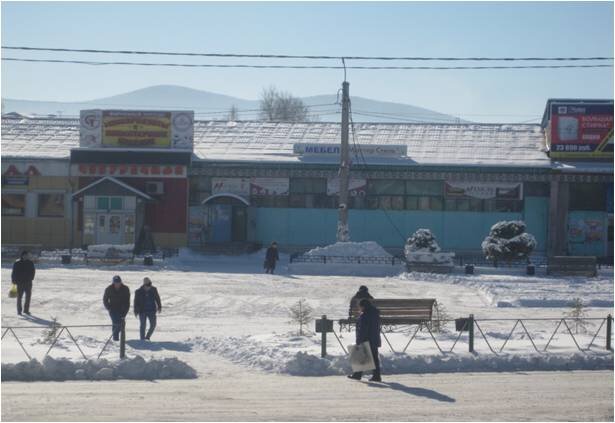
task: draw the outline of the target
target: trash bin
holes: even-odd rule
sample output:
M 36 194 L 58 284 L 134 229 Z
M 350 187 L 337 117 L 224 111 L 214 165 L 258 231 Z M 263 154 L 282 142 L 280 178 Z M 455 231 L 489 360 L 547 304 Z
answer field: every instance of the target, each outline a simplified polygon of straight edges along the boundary
M 71 255 L 66 254 L 61 256 L 61 263 L 64 264 L 70 264 L 71 262 Z
M 455 319 L 455 328 L 457 332 L 462 332 L 469 331 L 469 319 L 467 318 L 457 318 L 459 319 Z
M 528 275 L 535 275 L 535 265 L 531 264 L 530 264 L 528 266 L 527 264 L 526 273 Z
M 143 257 L 145 258 L 144 259 L 143 264 L 146 266 L 152 266 L 153 264 L 153 257 L 151 255 L 147 255 Z
M 470 264 L 469 264 L 465 266 L 465 274 L 469 275 L 473 275 L 474 273 L 474 265 Z

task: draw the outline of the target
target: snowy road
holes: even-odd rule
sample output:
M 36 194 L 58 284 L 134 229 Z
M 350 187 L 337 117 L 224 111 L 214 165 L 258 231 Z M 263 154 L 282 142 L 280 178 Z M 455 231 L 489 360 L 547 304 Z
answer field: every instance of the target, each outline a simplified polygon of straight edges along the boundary
M 2 383 L 2 421 L 91 421 L 148 421 L 309 420 L 340 420 L 419 421 L 440 420 L 451 421 L 494 420 L 501 421 L 590 420 L 613 421 L 613 371 L 567 372 L 491 373 L 396 375 L 385 377 L 385 384 L 358 383 L 341 377 L 297 377 L 244 370 L 212 355 L 210 364 L 216 371 L 190 381 L 175 380 L 152 382 L 151 381 Z M 26 396 L 37 400 L 23 403 Z

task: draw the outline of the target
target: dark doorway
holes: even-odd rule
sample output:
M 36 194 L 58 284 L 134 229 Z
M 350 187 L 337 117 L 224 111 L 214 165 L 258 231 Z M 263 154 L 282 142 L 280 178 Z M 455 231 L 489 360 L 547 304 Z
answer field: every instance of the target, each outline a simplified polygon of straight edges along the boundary
M 247 237 L 247 209 L 244 205 L 239 206 L 235 205 L 232 208 L 232 241 L 246 241 Z

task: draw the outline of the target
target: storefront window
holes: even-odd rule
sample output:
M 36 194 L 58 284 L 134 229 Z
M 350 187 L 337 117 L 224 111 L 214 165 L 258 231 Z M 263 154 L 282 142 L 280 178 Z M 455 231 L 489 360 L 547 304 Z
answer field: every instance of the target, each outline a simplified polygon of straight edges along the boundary
M 64 217 L 64 194 L 38 194 L 38 217 Z
M 405 186 L 403 180 L 380 180 L 377 179 L 373 180 L 368 180 L 368 195 L 405 195 Z
M 125 217 L 124 223 L 125 241 L 127 243 L 133 243 L 134 241 L 134 235 L 135 227 L 134 216 L 132 215 L 128 215 L 126 216 Z
M 411 195 L 418 195 L 439 196 L 443 195 L 443 181 L 420 181 L 410 180 L 406 182 L 406 194 Z
M 91 214 L 85 214 L 84 217 L 84 233 L 87 235 L 93 235 L 95 232 L 95 221 L 96 223 L 95 215 Z
M 109 217 L 109 233 L 112 234 L 116 234 L 120 233 L 121 223 L 121 217 L 117 215 L 114 215 Z
M 26 200 L 25 194 L 2 194 L 2 216 L 25 216 Z
M 597 183 L 570 183 L 570 203 L 569 210 L 576 211 L 606 211 L 607 197 L 607 184 Z
M 123 209 L 123 199 L 120 197 L 111 197 L 110 200 L 110 209 L 113 210 L 119 210 Z
M 109 198 L 107 197 L 97 197 L 97 204 L 96 208 L 99 210 L 109 210 Z
M 290 193 L 295 194 L 326 194 L 327 190 L 327 182 L 326 178 L 290 178 Z

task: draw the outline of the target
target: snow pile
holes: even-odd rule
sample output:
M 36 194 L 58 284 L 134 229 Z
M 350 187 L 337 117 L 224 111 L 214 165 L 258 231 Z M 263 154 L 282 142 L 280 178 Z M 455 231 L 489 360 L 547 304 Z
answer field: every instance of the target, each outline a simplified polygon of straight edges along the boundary
M 128 256 L 132 256 L 134 249 L 134 244 L 113 245 L 109 244 L 100 244 L 96 245 L 92 245 L 88 246 L 87 254 L 89 258 L 119 258 Z
M 153 359 L 147 361 L 139 356 L 119 361 L 109 361 L 105 359 L 82 361 L 73 361 L 63 358 L 57 359 L 47 356 L 41 364 L 38 360 L 25 361 L 14 364 L 2 364 L 1 381 L 40 381 L 89 380 L 104 380 L 127 379 L 143 380 L 166 379 L 191 379 L 197 377 L 196 371 L 187 364 L 175 358 Z
M 323 247 L 317 247 L 305 253 L 305 255 L 312 256 L 343 257 L 393 257 L 376 242 L 372 241 L 366 241 L 364 242 L 338 242 L 334 244 Z
M 613 370 L 613 353 L 592 351 L 587 353 L 561 354 L 484 354 L 456 353 L 447 355 L 386 353 L 381 349 L 381 366 L 384 374 L 465 372 L 582 370 Z M 280 334 L 269 341 L 252 336 L 221 338 L 196 338 L 192 341 L 204 350 L 220 355 L 238 364 L 265 371 L 300 376 L 323 376 L 349 374 L 351 370 L 348 358 L 344 355 L 330 355 L 323 359 L 318 355 L 304 351 L 318 343 L 313 338 L 303 337 L 287 337 L 285 342 Z

